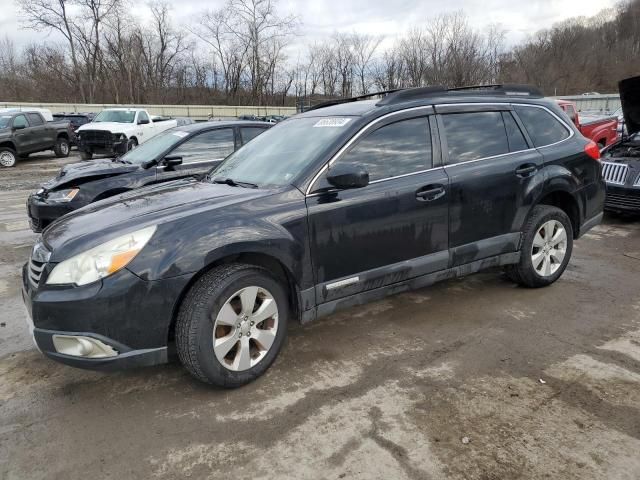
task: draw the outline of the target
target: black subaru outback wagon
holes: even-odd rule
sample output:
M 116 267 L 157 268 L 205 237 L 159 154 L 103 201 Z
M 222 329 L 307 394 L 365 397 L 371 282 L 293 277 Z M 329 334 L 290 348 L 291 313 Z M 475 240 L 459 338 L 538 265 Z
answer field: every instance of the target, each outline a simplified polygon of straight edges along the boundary
M 175 344 L 180 361 L 197 379 L 228 387 L 243 385 L 264 373 L 282 347 L 290 320 L 305 323 L 343 308 L 489 267 L 504 266 L 510 278 L 527 287 L 543 287 L 559 279 L 571 257 L 573 241 L 601 220 L 605 192 L 597 145 L 581 136 L 555 103 L 543 99 L 535 89 L 518 86 L 493 86 L 454 90 L 431 87 L 387 92 L 375 100 L 353 99 L 315 109 L 282 122 L 233 154 L 205 181 L 181 180 L 117 196 L 75 211 L 48 227 L 35 247 L 23 273 L 23 293 L 36 343 L 46 356 L 76 367 L 107 369 L 166 362 L 168 345 Z

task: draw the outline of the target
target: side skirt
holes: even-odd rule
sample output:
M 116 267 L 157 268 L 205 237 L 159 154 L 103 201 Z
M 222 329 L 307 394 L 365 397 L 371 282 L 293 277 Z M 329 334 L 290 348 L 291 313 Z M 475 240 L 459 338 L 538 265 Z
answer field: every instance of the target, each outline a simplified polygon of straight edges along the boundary
M 340 310 L 353 306 L 367 304 L 388 296 L 425 287 L 441 281 L 464 276 L 489 268 L 518 263 L 520 259 L 520 252 L 513 252 L 487 258 L 447 269 L 413 278 L 408 280 L 356 294 L 336 300 L 324 303 L 302 313 L 300 323 L 305 324 L 322 317 L 330 315 Z

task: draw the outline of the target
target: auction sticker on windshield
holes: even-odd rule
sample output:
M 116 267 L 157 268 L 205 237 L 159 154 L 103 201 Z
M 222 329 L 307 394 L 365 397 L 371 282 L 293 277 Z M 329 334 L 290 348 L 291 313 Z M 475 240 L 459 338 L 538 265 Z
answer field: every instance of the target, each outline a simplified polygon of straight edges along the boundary
M 315 124 L 313 126 L 314 128 L 319 127 L 343 127 L 352 119 L 348 118 L 325 118 L 320 120 Z
M 188 136 L 188 132 L 178 131 L 174 132 L 173 131 L 173 135 L 178 137 L 183 138 L 187 136 Z

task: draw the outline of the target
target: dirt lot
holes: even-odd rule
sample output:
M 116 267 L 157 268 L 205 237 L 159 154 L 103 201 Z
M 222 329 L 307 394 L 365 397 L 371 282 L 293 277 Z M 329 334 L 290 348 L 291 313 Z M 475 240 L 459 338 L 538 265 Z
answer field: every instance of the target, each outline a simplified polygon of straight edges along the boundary
M 23 205 L 27 195 L 38 183 L 53 174 L 62 162 L 38 157 L 10 170 L 0 170 L 0 390 L 0 479 L 111 478 L 115 479 L 234 478 L 349 479 L 532 479 L 640 479 L 640 222 L 611 217 L 576 244 L 573 261 L 561 281 L 541 291 L 517 288 L 496 270 L 346 311 L 304 327 L 292 326 L 284 351 L 269 372 L 256 383 L 235 391 L 213 390 L 194 381 L 177 364 L 112 374 L 81 371 L 53 363 L 39 355 L 28 338 L 19 291 L 19 267 L 26 259 L 35 237 L 28 229 Z

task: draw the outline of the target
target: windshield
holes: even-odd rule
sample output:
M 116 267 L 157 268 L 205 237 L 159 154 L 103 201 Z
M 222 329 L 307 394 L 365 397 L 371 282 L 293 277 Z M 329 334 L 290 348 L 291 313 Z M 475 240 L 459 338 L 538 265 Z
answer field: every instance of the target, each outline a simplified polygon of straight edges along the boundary
M 140 164 L 144 162 L 156 159 L 166 151 L 182 141 L 185 137 L 189 136 L 190 133 L 174 129 L 170 129 L 157 135 L 119 158 L 123 162 L 135 164 Z
M 258 185 L 274 185 L 279 186 L 288 184 L 307 167 L 314 162 L 325 149 L 344 131 L 351 119 L 346 117 L 311 117 L 307 118 L 293 118 L 277 125 L 263 133 L 231 155 L 208 176 L 214 180 L 229 179 L 241 183 L 250 183 Z
M 7 128 L 8 128 L 9 125 L 11 121 L 12 116 L 8 115 L 10 116 L 0 116 L 0 129 Z
M 114 110 L 104 110 L 95 117 L 94 122 L 104 122 L 127 123 L 133 123 L 135 117 L 136 111 Z

